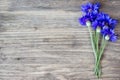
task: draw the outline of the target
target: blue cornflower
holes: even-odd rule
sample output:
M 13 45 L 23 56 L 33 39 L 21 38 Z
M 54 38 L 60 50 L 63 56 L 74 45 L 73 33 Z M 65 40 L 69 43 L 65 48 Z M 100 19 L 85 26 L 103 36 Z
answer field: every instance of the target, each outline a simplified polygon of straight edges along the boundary
M 86 16 L 83 16 L 80 18 L 79 19 L 80 24 L 86 26 L 86 22 L 89 21 L 91 21 L 91 19 L 89 15 L 84 15 Z
M 81 24 L 85 26 L 87 21 L 91 22 L 92 23 L 96 18 L 99 12 L 100 4 L 101 3 L 94 3 L 96 4 L 88 3 L 81 6 L 82 11 L 85 13 L 81 18 L 79 18 L 80 25 Z
M 94 31 L 95 29 L 96 31 L 97 27 L 101 27 L 99 28 L 102 29 L 102 26 L 100 21 L 96 20 L 92 22 L 92 27 Z
M 82 5 L 81 8 L 82 11 L 87 14 L 92 13 L 96 14 L 97 13 L 99 12 L 100 4 L 101 3 L 96 3 L 94 4 L 89 2 L 89 3 Z
M 107 27 L 105 27 L 105 28 L 101 30 L 101 33 L 104 38 L 105 36 L 105 39 L 113 42 L 117 41 L 117 36 L 114 31 L 114 30 L 111 29 Z
M 97 16 L 97 14 L 95 15 L 91 13 L 92 14 L 88 14 L 84 15 L 80 18 L 79 19 L 80 24 L 85 26 L 87 21 L 90 21 L 91 23 L 95 21 Z
M 115 29 L 117 22 L 117 20 L 113 19 L 107 14 L 103 12 L 102 12 L 98 14 L 95 22 L 94 21 L 92 25 L 95 29 L 97 26 L 105 27 L 103 26 L 107 26 L 111 29 Z

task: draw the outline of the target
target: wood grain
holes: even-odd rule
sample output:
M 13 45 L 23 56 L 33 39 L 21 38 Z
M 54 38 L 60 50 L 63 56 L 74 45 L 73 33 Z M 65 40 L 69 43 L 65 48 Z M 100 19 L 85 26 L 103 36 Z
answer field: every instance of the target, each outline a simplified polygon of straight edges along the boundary
M 94 71 L 93 73 L 94 65 L 94 60 L 93 51 L 92 51 L 88 32 L 87 28 L 81 26 L 78 22 L 78 17 L 80 17 L 81 16 L 80 7 L 81 4 L 88 2 L 87 0 L 0 0 L 0 80 L 97 80 L 96 76 L 94 76 Z M 120 40 L 119 40 L 115 43 L 109 43 L 107 48 L 106 49 L 103 57 L 102 64 L 103 74 L 101 79 L 99 80 L 120 80 Z M 108 13 L 113 17 L 114 17 L 119 20 L 120 18 L 120 1 L 118 0 L 99 0 L 102 4 L 102 9 L 103 11 Z M 119 35 L 120 33 L 120 29 L 118 24 L 116 31 Z

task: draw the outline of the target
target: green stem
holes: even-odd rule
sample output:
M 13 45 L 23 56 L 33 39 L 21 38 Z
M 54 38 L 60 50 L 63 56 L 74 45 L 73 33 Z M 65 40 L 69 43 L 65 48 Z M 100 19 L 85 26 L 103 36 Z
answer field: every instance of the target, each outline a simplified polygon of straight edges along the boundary
M 100 33 L 98 32 L 96 32 L 96 45 L 97 49 L 96 52 L 97 50 L 97 54 L 98 56 L 99 48 L 99 37 Z
M 102 39 L 102 42 L 100 50 L 99 55 L 97 59 L 96 68 L 96 73 L 98 77 L 98 79 L 101 75 L 100 62 L 101 58 L 105 48 L 107 40 L 104 39 L 104 36 Z
M 96 47 L 97 49 L 96 44 L 96 33 L 97 32 L 93 31 L 93 39 L 95 50 L 97 53 L 96 49 L 97 51 Z
M 95 59 L 95 61 L 97 61 L 97 57 L 95 49 L 95 45 L 93 36 L 92 31 L 90 26 L 88 26 L 88 31 L 89 29 L 90 36 L 92 47 L 94 53 Z
M 100 52 L 99 47 L 99 42 L 100 32 L 96 32 L 96 49 L 97 59 L 98 61 L 99 53 L 100 53 L 99 50 Z M 98 70 L 96 64 L 97 66 L 97 62 L 96 60 L 95 67 L 95 74 L 98 76 L 99 71 Z
M 98 62 L 100 62 L 100 60 L 104 51 L 105 47 L 107 43 L 107 39 L 106 41 L 104 38 L 103 36 L 102 43 L 99 56 L 98 58 Z M 98 64 L 97 63 L 97 65 L 98 65 Z

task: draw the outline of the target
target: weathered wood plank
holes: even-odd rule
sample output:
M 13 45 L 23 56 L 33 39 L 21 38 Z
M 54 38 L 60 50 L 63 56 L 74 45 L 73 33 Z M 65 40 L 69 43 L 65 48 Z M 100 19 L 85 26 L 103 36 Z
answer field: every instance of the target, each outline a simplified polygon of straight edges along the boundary
M 80 5 L 87 2 L 87 0 L 0 0 L 0 80 L 96 80 L 96 78 L 93 71 L 94 65 L 94 58 L 92 50 L 89 39 L 89 35 L 87 29 L 87 28 L 80 26 L 78 22 L 78 17 L 82 16 L 81 15 L 80 9 Z M 103 58 L 102 63 L 103 74 L 101 80 L 120 80 L 120 48 L 119 50 L 120 44 L 120 40 L 119 40 L 115 43 L 109 43 L 107 47 Z M 119 13 L 120 15 L 120 1 L 118 0 L 101 0 L 102 4 L 102 10 L 108 13 L 114 17 L 118 19 L 120 18 Z M 120 29 L 118 25 L 116 32 L 120 33 Z

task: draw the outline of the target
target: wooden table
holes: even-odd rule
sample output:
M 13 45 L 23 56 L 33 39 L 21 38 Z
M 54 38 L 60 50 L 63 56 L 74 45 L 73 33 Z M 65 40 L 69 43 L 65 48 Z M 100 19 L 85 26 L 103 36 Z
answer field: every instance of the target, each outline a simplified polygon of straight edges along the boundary
M 83 27 L 79 24 L 78 19 L 81 15 L 80 9 L 80 5 L 87 2 L 87 0 L 0 0 L 0 80 L 97 80 L 96 76 L 95 76 L 93 71 L 94 67 L 94 59 L 93 52 L 91 47 L 90 40 L 87 28 Z M 102 66 L 103 74 L 100 80 L 120 80 L 120 40 L 119 40 L 115 43 L 109 43 L 108 46 L 105 51 L 102 62 Z M 120 0 L 101 0 L 102 5 L 102 9 L 103 11 L 108 13 L 113 17 L 119 20 L 120 18 Z M 119 35 L 120 33 L 120 24 L 118 24 L 116 31 Z

